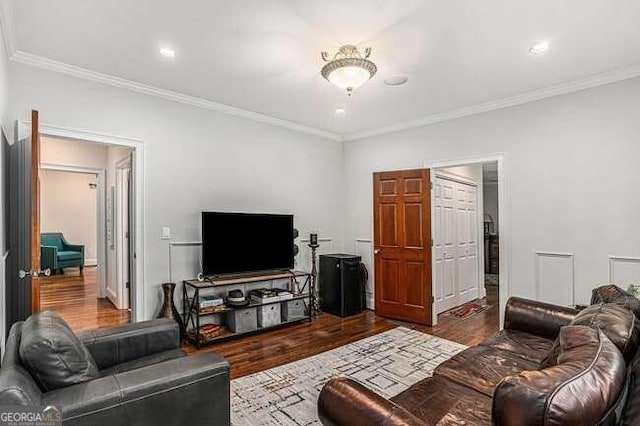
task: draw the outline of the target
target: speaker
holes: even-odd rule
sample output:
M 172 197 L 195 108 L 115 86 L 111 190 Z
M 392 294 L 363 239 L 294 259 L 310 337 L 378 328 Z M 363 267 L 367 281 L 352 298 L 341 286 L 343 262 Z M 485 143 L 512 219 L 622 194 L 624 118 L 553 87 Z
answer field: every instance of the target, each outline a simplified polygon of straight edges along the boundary
M 362 312 L 364 308 L 364 283 L 362 279 L 361 256 L 346 254 L 326 254 L 319 257 L 319 287 L 321 303 L 321 309 L 326 312 L 343 317 L 349 316 Z

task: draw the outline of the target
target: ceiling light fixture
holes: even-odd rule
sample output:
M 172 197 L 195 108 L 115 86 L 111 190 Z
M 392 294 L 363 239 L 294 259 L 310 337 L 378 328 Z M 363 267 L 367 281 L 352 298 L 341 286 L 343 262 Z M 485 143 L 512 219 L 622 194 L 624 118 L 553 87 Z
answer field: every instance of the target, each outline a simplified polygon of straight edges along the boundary
M 549 50 L 550 44 L 549 40 L 545 40 L 537 43 L 531 46 L 529 50 L 531 54 L 540 54 L 545 52 Z
M 339 117 L 344 117 L 346 114 L 346 110 L 343 108 L 336 108 L 335 111 L 335 115 Z
M 165 48 L 160 48 L 159 52 L 161 56 L 172 59 L 175 58 L 175 52 L 174 50 L 170 48 L 164 47 Z
M 358 88 L 365 83 L 375 75 L 377 71 L 376 65 L 368 59 L 371 53 L 371 48 L 366 48 L 362 55 L 356 46 L 350 45 L 343 45 L 330 61 L 327 52 L 321 52 L 322 58 L 326 63 L 321 70 L 322 76 L 330 82 L 341 89 L 346 90 L 350 97 L 354 89 Z

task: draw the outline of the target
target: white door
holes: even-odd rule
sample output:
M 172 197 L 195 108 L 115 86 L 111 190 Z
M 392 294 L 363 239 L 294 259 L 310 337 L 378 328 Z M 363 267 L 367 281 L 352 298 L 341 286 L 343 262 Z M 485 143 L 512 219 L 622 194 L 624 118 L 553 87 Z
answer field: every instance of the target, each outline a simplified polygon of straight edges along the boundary
M 478 226 L 477 187 L 472 185 L 448 179 L 437 175 L 434 180 L 433 225 L 432 232 L 433 236 L 434 298 L 436 314 L 448 310 L 472 300 L 478 298 Z
M 477 210 L 477 187 L 461 183 L 456 183 L 457 188 L 456 211 L 456 234 L 457 246 L 456 250 L 457 266 L 457 276 L 458 304 L 460 305 L 475 299 L 478 297 L 478 229 L 477 225 L 478 221 Z
M 434 283 L 434 296 L 436 308 L 436 313 L 450 309 L 458 305 L 458 298 L 456 286 L 456 219 L 455 202 L 456 182 L 437 177 L 434 182 L 434 222 L 432 231 L 434 239 L 433 244 L 434 268 L 435 272 Z

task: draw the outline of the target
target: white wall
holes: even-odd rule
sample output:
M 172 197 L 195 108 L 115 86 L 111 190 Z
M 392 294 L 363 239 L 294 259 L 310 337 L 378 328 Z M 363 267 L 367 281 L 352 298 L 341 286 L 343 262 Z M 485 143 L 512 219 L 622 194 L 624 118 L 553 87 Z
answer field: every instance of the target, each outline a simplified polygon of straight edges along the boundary
M 41 163 L 45 164 L 77 167 L 97 169 L 106 169 L 108 162 L 108 147 L 104 145 L 89 143 L 74 140 L 45 136 L 41 136 Z
M 296 226 L 302 235 L 317 231 L 321 237 L 331 237 L 336 248 L 341 248 L 342 220 L 342 147 L 340 143 L 256 122 L 74 78 L 11 62 L 10 71 L 14 88 L 11 105 L 11 117 L 25 119 L 31 107 L 39 110 L 42 123 L 140 139 L 145 142 L 145 263 L 146 319 L 156 315 L 160 306 L 160 284 L 168 280 L 168 244 L 161 239 L 161 226 L 171 226 L 174 241 L 200 240 L 200 214 L 202 210 L 215 210 L 294 213 Z M 189 252 L 188 258 L 174 265 L 174 280 L 196 275 L 197 253 Z
M 503 151 L 508 198 L 505 203 L 511 210 L 510 227 L 502 216 L 502 234 L 509 232 L 511 239 L 510 294 L 528 297 L 536 297 L 536 266 L 538 277 L 552 277 L 557 288 L 575 284 L 575 303 L 588 302 L 592 288 L 608 281 L 608 255 L 640 256 L 640 197 L 638 193 L 640 182 L 640 78 L 514 107 L 376 137 L 345 143 L 344 149 L 345 189 L 345 249 L 349 250 L 358 238 L 372 238 L 372 172 L 386 170 L 420 168 L 425 162 L 487 155 Z M 556 262 L 539 262 L 535 251 L 566 253 Z
M 41 232 L 62 232 L 66 240 L 72 244 L 85 245 L 85 265 L 97 265 L 97 188 L 91 188 L 89 184 L 97 184 L 97 175 L 53 170 L 41 170 L 40 174 L 41 192 Z

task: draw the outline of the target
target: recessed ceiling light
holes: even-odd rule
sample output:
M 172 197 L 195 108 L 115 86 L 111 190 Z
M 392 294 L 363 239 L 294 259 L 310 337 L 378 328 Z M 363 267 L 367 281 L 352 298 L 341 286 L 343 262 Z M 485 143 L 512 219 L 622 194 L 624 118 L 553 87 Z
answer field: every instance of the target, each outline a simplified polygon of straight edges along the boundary
M 164 47 L 159 50 L 160 55 L 166 58 L 171 58 L 171 59 L 175 58 L 175 52 L 173 49 L 166 47 Z
M 537 43 L 531 46 L 529 50 L 531 54 L 539 54 L 544 53 L 549 50 L 550 44 L 549 40 L 545 40 Z
M 336 116 L 340 117 L 344 117 L 346 114 L 346 110 L 343 108 L 336 108 L 335 113 Z
M 404 84 L 408 82 L 408 77 L 403 75 L 399 75 L 395 76 L 389 77 L 384 80 L 384 83 L 389 86 L 399 86 Z

